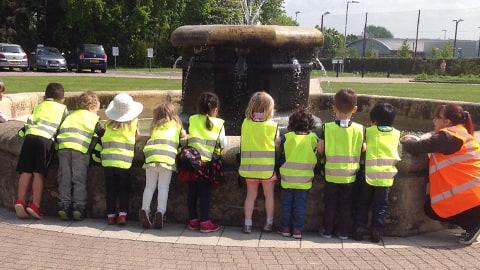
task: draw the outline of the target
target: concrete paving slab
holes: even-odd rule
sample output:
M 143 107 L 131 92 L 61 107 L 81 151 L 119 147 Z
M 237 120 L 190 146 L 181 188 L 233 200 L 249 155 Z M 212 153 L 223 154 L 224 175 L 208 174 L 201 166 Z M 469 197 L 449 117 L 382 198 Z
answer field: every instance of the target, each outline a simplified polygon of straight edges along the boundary
M 306 232 L 302 233 L 301 248 L 317 248 L 322 249 L 331 248 L 335 248 L 339 249 L 342 248 L 342 242 L 337 238 L 333 238 L 327 239 L 320 236 L 318 232 Z
M 108 225 L 104 220 L 92 219 L 83 219 L 85 220 L 72 222 L 63 232 L 66 233 L 89 236 L 97 237 L 106 229 Z
M 136 240 L 145 241 L 155 242 L 176 243 L 179 239 L 185 229 L 185 224 L 177 223 L 164 223 L 163 229 L 145 229 Z
M 247 234 L 243 232 L 241 227 L 225 227 L 223 233 L 218 242 L 218 245 L 223 246 L 231 246 L 254 247 L 259 247 L 259 240 L 261 233 L 261 229 L 257 228 L 254 228 L 251 233 Z
M 362 241 L 356 241 L 353 239 L 349 239 L 345 240 L 341 240 L 342 242 L 342 246 L 343 248 L 360 249 L 365 249 L 380 248 L 384 248 L 384 245 L 382 241 L 378 243 L 372 243 L 372 242 L 368 240 Z
M 220 237 L 222 235 L 224 228 L 222 227 L 219 231 L 215 232 L 207 233 L 201 233 L 198 231 L 191 231 L 187 229 L 183 230 L 183 232 L 176 243 L 186 244 L 207 245 L 217 245 Z
M 384 247 L 387 248 L 393 249 L 402 248 L 421 247 L 422 246 L 418 243 L 406 238 L 398 237 L 383 237 L 383 239 Z
M 8 220 L 14 218 L 16 218 L 16 215 L 14 211 L 6 208 L 0 208 L 0 221 Z
M 301 240 L 295 239 L 291 237 L 284 237 L 280 234 L 276 232 L 264 233 L 262 232 L 261 237 L 260 235 L 259 247 L 264 247 L 285 248 L 300 248 L 300 246 Z
M 40 229 L 50 231 L 63 232 L 67 226 L 68 227 L 71 223 L 71 221 L 63 221 L 56 217 L 45 216 L 40 219 L 33 222 L 28 226 L 29 228 Z
M 106 227 L 106 229 L 98 236 L 103 237 L 119 239 L 134 240 L 138 238 L 143 231 L 143 230 L 144 229 L 139 226 L 134 226 L 139 224 L 135 223 L 134 221 L 135 225 L 130 224 L 131 222 L 127 225 L 126 226 L 114 225 L 110 225 Z
M 435 247 L 454 246 L 458 246 L 458 237 L 461 231 L 457 229 L 445 230 L 435 232 L 431 232 L 419 235 L 407 237 L 405 238 L 409 240 L 419 244 L 425 247 Z

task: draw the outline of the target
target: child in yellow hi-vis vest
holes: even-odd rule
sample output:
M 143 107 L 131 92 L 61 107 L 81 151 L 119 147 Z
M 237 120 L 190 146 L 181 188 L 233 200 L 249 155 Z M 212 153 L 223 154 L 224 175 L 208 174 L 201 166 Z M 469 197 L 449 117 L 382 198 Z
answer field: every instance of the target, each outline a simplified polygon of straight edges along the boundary
M 129 94 L 117 94 L 104 112 L 109 119 L 105 124 L 105 133 L 102 139 L 101 161 L 104 169 L 106 188 L 107 223 L 110 225 L 116 224 L 121 225 L 125 225 L 127 221 L 127 215 L 129 207 L 130 169 L 134 156 L 135 142 L 141 136 L 137 128 L 138 116 L 143 111 L 143 106 L 140 102 L 135 102 Z M 117 212 L 117 198 L 119 201 L 119 208 Z

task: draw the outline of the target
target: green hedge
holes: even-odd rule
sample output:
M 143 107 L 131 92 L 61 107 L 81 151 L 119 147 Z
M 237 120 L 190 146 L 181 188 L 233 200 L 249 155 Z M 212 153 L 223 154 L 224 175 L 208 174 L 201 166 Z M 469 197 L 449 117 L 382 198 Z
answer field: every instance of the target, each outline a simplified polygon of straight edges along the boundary
M 362 73 L 362 69 L 365 73 L 372 72 L 379 72 L 396 74 L 413 75 L 421 74 L 458 76 L 462 74 L 467 75 L 471 74 L 478 75 L 480 74 L 480 58 L 458 59 L 446 59 L 446 67 L 444 72 L 440 68 L 441 59 L 404 58 L 365 58 L 367 59 L 355 58 L 344 59 L 344 72 Z M 322 63 L 326 70 L 331 71 L 333 70 L 332 58 L 319 59 Z M 336 68 L 339 66 L 335 64 Z

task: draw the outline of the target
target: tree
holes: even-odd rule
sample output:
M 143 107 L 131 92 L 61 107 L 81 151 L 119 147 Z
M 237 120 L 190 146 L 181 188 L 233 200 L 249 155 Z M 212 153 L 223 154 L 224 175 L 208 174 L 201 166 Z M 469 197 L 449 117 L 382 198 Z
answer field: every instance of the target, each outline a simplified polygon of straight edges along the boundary
M 343 43 L 344 45 L 343 35 L 336 30 L 332 28 L 328 28 L 323 30 L 324 40 L 323 46 L 320 50 L 320 56 L 323 58 L 334 58 L 332 57 L 343 55 Z M 319 29 L 318 26 L 317 29 Z
M 376 51 L 372 48 L 370 47 L 366 49 L 365 54 L 365 58 L 376 58 L 377 56 Z
M 388 30 L 384 27 L 380 26 L 369 25 L 366 29 L 366 33 L 369 38 L 394 38 L 393 34 Z
M 401 47 L 397 50 L 397 57 L 402 58 L 412 58 L 412 53 L 407 39 L 405 39 L 402 43 Z

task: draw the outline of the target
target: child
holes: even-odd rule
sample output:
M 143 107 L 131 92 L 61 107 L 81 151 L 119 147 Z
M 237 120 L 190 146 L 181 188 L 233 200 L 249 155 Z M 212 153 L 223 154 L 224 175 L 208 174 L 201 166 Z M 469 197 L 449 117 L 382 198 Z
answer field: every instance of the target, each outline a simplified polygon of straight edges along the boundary
M 353 185 L 356 178 L 356 174 L 359 169 L 359 163 L 361 154 L 366 148 L 363 137 L 363 126 L 350 120 L 352 116 L 357 110 L 357 96 L 353 90 L 346 88 L 339 91 L 335 94 L 333 107 L 336 117 L 334 122 L 325 123 L 322 128 L 323 132 L 320 136 L 318 153 L 326 157 L 325 170 L 324 203 L 324 230 L 322 234 L 323 238 L 331 238 L 336 220 L 338 224 L 339 237 L 342 241 L 348 239 L 348 231 L 351 214 L 351 196 Z M 339 213 L 338 219 L 337 212 Z
M 51 83 L 47 85 L 43 102 L 35 106 L 32 114 L 27 121 L 26 125 L 19 133 L 24 139 L 16 169 L 20 174 L 18 190 L 18 197 L 15 203 L 14 208 L 18 218 L 28 218 L 29 214 L 36 219 L 40 219 L 42 215 L 40 208 L 44 178 L 48 170 L 49 164 L 54 152 L 54 139 L 59 127 L 66 116 L 68 112 L 64 102 L 64 89 L 62 85 L 58 83 Z M 26 206 L 26 193 L 32 181 L 32 202 Z
M 188 142 L 188 147 L 194 148 L 200 153 L 202 165 L 206 165 L 210 161 L 214 155 L 220 155 L 222 149 L 225 148 L 227 142 L 225 137 L 224 120 L 216 117 L 220 106 L 218 96 L 210 92 L 205 92 L 200 96 L 197 111 L 198 113 L 189 117 Z M 220 230 L 220 226 L 211 222 L 209 215 L 209 192 L 211 183 L 207 181 L 198 181 L 193 179 L 188 182 L 188 199 L 187 199 L 190 218 L 188 228 L 191 230 L 199 230 L 203 233 L 214 232 Z M 197 213 L 197 200 L 199 200 L 200 212 L 200 219 Z
M 317 162 L 316 151 L 319 146 L 317 135 L 311 131 L 315 124 L 312 114 L 304 109 L 299 109 L 292 114 L 289 118 L 288 128 L 289 132 L 281 136 L 281 144 L 283 151 L 282 155 L 285 162 L 280 166 L 281 184 L 282 190 L 281 194 L 282 206 L 282 236 L 292 236 L 296 239 L 301 239 L 304 226 L 304 221 L 306 213 L 308 193 L 312 186 L 312 180 L 314 176 L 314 169 Z
M 0 102 L 3 98 L 3 96 L 5 92 L 5 87 L 3 82 L 1 80 L 0 82 Z M 0 123 L 3 123 L 9 121 L 9 120 L 8 116 L 4 114 L 4 113 L 0 111 Z
M 378 244 L 382 239 L 382 235 L 385 222 L 385 218 L 388 207 L 388 195 L 397 171 L 395 165 L 400 159 L 398 152 L 398 148 L 400 137 L 400 132 L 392 127 L 394 116 L 394 109 L 392 105 L 388 103 L 379 103 L 371 110 L 370 115 L 372 126 L 368 127 L 365 134 L 367 148 L 365 154 L 365 179 L 357 179 L 360 189 L 359 196 L 356 207 L 355 220 L 355 232 L 354 236 L 355 240 L 359 241 L 363 240 L 364 229 L 368 222 L 368 214 L 371 204 L 371 241 Z
M 101 152 L 102 165 L 104 169 L 106 184 L 106 193 L 107 221 L 109 225 L 117 224 L 120 225 L 125 225 L 127 221 L 127 215 L 129 207 L 129 182 L 130 170 L 134 156 L 135 142 L 140 136 L 137 127 L 138 115 L 143 111 L 143 104 L 133 101 L 132 97 L 127 94 L 117 94 L 104 112 L 109 119 L 105 124 L 105 133 L 102 139 L 102 144 L 103 148 Z M 116 205 L 117 197 L 119 200 L 119 212 L 116 211 Z
M 175 168 L 175 160 L 177 153 L 179 144 L 181 139 L 186 139 L 186 131 L 183 129 L 181 121 L 175 111 L 175 106 L 167 101 L 153 110 L 153 118 L 150 129 L 151 135 L 146 144 L 143 150 L 145 155 L 146 183 L 143 195 L 142 207 L 139 212 L 139 218 L 141 223 L 144 228 L 148 229 L 152 227 L 150 219 L 150 207 L 153 195 L 158 184 L 157 205 L 157 209 L 153 221 L 153 227 L 157 229 L 163 228 L 163 217 L 166 212 L 169 188 L 172 172 Z
M 275 142 L 278 135 L 277 123 L 272 120 L 274 112 L 274 100 L 267 92 L 257 92 L 252 95 L 246 109 L 241 131 L 241 156 L 240 161 L 239 174 L 246 179 L 247 191 L 244 208 L 245 221 L 243 231 L 246 233 L 250 233 L 252 229 L 252 216 L 259 185 L 262 185 L 265 200 L 266 222 L 263 228 L 264 232 L 271 232 L 273 227 L 274 207 L 274 189 L 277 178 L 275 171 Z
M 85 216 L 85 208 L 87 201 L 87 175 L 90 159 L 90 150 L 92 142 L 92 137 L 96 134 L 100 137 L 103 135 L 104 131 L 99 122 L 99 117 L 97 113 L 100 107 L 100 102 L 96 94 L 91 91 L 86 91 L 79 96 L 79 109 L 69 114 L 60 127 L 57 137 L 58 146 L 59 168 L 59 209 L 58 214 L 61 220 L 68 220 L 71 216 L 75 220 L 82 220 Z

